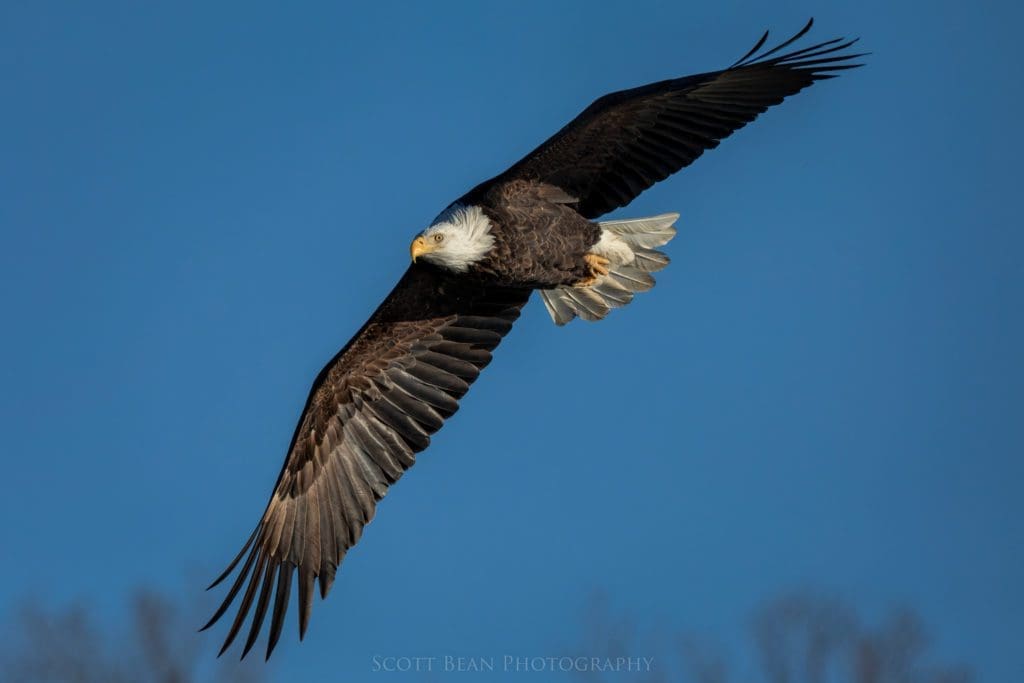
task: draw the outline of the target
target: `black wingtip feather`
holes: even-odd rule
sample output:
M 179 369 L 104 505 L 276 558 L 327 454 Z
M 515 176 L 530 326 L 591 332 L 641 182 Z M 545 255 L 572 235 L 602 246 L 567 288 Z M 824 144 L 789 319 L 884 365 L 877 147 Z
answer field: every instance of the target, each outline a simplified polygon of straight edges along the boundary
M 830 63 L 841 62 L 863 56 L 867 53 L 854 54 L 828 58 L 824 56 L 847 49 L 858 42 L 859 38 L 848 39 L 840 37 L 818 43 L 783 54 L 777 54 L 807 34 L 813 24 L 812 17 L 805 26 L 793 36 L 776 46 L 764 52 L 758 52 L 764 41 L 760 41 L 757 46 L 725 70 L 732 71 L 746 68 L 784 66 L 793 69 L 817 70 L 817 66 L 825 70 L 832 70 L 837 67 L 824 66 Z
M 730 69 L 742 63 L 758 52 L 768 39 L 769 35 L 769 31 L 767 29 L 761 37 L 750 50 L 729 67 Z
M 265 660 L 269 659 L 280 638 L 282 631 L 284 619 L 289 604 L 291 589 L 291 581 L 294 569 L 294 565 L 288 562 L 283 562 L 278 572 L 278 583 L 268 639 Z
M 768 51 L 759 56 L 757 59 L 762 60 L 778 52 L 792 44 L 807 34 L 813 25 L 813 16 L 802 29 L 792 37 Z
M 267 561 L 267 557 L 260 552 L 259 560 L 250 578 L 248 586 L 240 604 L 234 620 L 225 639 L 225 641 L 218 655 L 219 658 L 230 646 L 236 637 L 251 607 L 257 585 L 263 573 L 266 569 Z
M 231 573 L 242 557 L 250 547 L 260 530 L 260 526 L 258 524 L 241 549 L 227 567 L 205 590 L 209 590 L 217 586 Z
M 257 554 L 257 549 L 254 548 L 249 554 L 235 581 L 217 610 L 211 618 L 200 630 L 200 632 L 207 630 L 222 617 L 235 598 L 237 594 L 248 575 Z
M 315 578 L 313 570 L 307 566 L 299 567 L 299 639 L 302 641 L 307 630 L 311 615 L 313 595 L 313 586 Z
M 334 583 L 337 567 L 332 563 L 328 561 L 322 569 L 320 575 L 318 576 L 321 599 L 325 599 Z
M 240 659 L 244 659 L 255 643 L 263 624 L 271 595 L 273 581 L 277 567 L 270 563 L 264 573 L 263 583 L 254 613 L 248 636 L 241 655 Z

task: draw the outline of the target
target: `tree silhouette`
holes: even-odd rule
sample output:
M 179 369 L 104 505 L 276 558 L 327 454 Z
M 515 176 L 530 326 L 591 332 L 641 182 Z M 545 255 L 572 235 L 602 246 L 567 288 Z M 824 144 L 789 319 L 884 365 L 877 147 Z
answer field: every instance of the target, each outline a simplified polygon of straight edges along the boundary
M 260 683 L 266 679 L 266 668 L 258 658 L 245 663 L 214 660 L 209 641 L 196 633 L 200 610 L 182 610 L 169 598 L 151 590 L 139 590 L 131 598 L 124 630 L 104 629 L 88 608 L 78 605 L 59 610 L 48 610 L 35 602 L 22 605 L 9 626 L 0 657 L 0 680 L 10 683 L 202 683 L 206 681 L 226 681 L 230 683 Z
M 586 608 L 584 640 L 579 650 L 589 655 L 607 657 L 654 656 L 655 663 L 650 672 L 642 672 L 628 679 L 642 683 L 685 680 L 697 683 L 730 683 L 741 680 L 768 683 L 969 683 L 973 679 L 968 669 L 958 666 L 941 666 L 930 663 L 926 630 L 920 617 L 910 610 L 894 610 L 879 625 L 866 624 L 852 607 L 841 601 L 802 591 L 769 602 L 756 611 L 752 620 L 752 644 L 756 671 L 753 677 L 737 677 L 720 649 L 709 646 L 701 639 L 686 633 L 663 633 L 637 641 L 638 625 L 629 617 L 612 613 L 604 596 L 596 596 Z M 620 673 L 576 671 L 577 678 L 592 683 L 623 679 Z

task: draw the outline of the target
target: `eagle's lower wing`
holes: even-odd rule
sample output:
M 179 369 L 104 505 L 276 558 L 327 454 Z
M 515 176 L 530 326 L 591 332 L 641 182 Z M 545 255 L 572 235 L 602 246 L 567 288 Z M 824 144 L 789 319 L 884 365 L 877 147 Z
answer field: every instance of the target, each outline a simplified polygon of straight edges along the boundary
M 644 190 L 693 162 L 703 153 L 765 111 L 818 80 L 832 77 L 839 71 L 859 66 L 850 62 L 862 54 L 840 54 L 856 41 L 839 38 L 780 55 L 779 51 L 803 36 L 814 22 L 809 22 L 798 34 L 771 50 L 758 54 L 767 37 L 767 32 L 749 53 L 728 69 L 658 82 L 600 97 L 566 126 L 502 174 L 473 189 L 465 198 L 469 200 L 498 182 L 520 179 L 540 181 L 559 187 L 578 200 L 577 210 L 586 217 L 594 218 L 629 203 Z
M 376 503 L 428 445 L 431 436 L 458 407 L 458 401 L 491 358 L 491 353 L 518 317 L 530 290 L 486 287 L 423 265 L 413 265 L 363 328 L 316 378 L 270 501 L 256 529 L 228 568 L 212 585 L 222 582 L 241 563 L 241 567 L 223 602 L 204 629 L 216 622 L 245 588 L 221 653 L 233 642 L 251 608 L 256 605 L 242 657 L 253 647 L 273 598 L 267 658 L 276 645 L 288 605 L 293 574 L 298 573 L 300 638 L 305 632 L 311 611 L 314 582 L 318 579 L 321 595 L 326 596 L 345 553 L 358 541 L 365 525 L 373 518 Z

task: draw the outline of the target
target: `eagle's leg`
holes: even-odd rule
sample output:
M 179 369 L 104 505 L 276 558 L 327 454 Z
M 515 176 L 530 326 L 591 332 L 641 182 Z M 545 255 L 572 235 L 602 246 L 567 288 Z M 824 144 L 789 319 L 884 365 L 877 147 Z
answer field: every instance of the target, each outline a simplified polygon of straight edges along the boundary
M 594 253 L 586 253 L 583 258 L 586 264 L 589 275 L 574 284 L 575 287 L 582 288 L 593 286 L 601 277 L 608 275 L 609 271 L 608 267 L 610 263 L 609 259 Z

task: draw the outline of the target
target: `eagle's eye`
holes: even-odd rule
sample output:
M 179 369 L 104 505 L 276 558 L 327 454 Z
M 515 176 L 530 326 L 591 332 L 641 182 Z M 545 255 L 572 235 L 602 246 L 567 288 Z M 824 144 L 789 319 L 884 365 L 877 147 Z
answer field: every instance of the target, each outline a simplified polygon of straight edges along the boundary
M 444 238 L 444 236 L 442 233 L 438 233 L 434 235 L 434 241 L 438 243 L 442 242 Z

